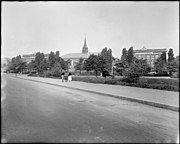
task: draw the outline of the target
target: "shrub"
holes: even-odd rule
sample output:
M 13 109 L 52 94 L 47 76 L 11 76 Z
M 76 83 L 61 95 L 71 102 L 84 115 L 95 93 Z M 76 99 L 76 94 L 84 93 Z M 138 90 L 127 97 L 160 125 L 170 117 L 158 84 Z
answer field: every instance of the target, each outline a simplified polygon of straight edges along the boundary
M 179 78 L 179 72 L 176 72 L 172 74 L 171 77 L 172 78 Z
M 118 79 L 107 79 L 109 80 L 105 80 L 104 83 L 105 84 L 109 84 L 116 85 L 118 81 L 116 80 Z

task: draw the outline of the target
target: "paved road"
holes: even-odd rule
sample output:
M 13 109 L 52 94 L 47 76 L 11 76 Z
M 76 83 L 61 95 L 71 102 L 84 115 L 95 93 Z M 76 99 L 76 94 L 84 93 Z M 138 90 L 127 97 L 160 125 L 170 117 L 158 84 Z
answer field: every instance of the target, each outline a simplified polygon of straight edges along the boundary
M 118 142 L 177 142 L 177 138 L 179 129 L 179 112 L 176 112 L 135 103 L 113 98 L 75 90 L 72 90 L 56 86 L 20 79 L 6 75 L 4 75 L 2 80 L 1 93 L 2 131 L 2 138 L 9 142 L 84 142 L 105 142 L 109 143 Z

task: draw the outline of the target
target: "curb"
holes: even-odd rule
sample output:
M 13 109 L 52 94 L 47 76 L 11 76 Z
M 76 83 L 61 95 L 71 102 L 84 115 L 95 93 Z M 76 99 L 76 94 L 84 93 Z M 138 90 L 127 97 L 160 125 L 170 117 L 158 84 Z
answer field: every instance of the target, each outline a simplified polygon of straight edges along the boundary
M 179 107 L 172 106 L 164 104 L 158 103 L 147 101 L 137 99 L 133 98 L 131 98 L 120 96 L 109 94 L 98 92 L 93 91 L 89 90 L 79 89 L 81 88 L 76 88 L 68 86 L 64 86 L 56 84 L 45 82 L 40 81 L 36 80 L 29 79 L 17 77 L 14 78 L 17 78 L 27 80 L 37 82 L 48 84 L 61 87 L 67 88 L 71 89 L 78 90 L 86 92 L 88 92 L 96 94 L 105 95 L 103 96 L 108 96 L 121 99 L 124 100 L 130 101 L 132 102 L 136 102 L 147 105 L 151 106 L 165 109 L 174 111 L 179 112 Z

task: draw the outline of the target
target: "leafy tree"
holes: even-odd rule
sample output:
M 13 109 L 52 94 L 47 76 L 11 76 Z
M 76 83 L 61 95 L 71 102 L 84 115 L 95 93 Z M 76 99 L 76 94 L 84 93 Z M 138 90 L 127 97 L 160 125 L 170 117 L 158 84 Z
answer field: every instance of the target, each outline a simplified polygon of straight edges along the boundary
M 127 59 L 128 63 L 131 63 L 133 60 L 133 56 L 134 58 L 133 53 L 133 47 L 130 47 L 128 51 Z
M 106 62 L 103 56 L 102 55 L 98 55 L 97 60 L 97 70 L 101 72 L 104 72 L 102 71 L 106 70 Z
M 42 72 L 43 70 L 42 71 L 40 64 L 41 66 L 43 62 L 45 58 L 44 59 L 44 54 L 39 52 L 37 52 L 35 56 L 35 63 L 36 67 L 35 67 L 38 72 Z
M 61 67 L 63 70 L 67 70 L 69 66 L 70 62 L 69 60 L 66 61 L 60 57 L 58 62 L 61 64 Z
M 27 67 L 27 66 L 26 62 L 20 61 L 19 61 L 17 65 L 18 65 L 17 68 L 19 72 L 23 72 Z
M 123 48 L 122 53 L 121 59 L 122 61 L 126 61 L 127 59 L 127 52 L 126 48 Z
M 111 49 L 107 49 L 107 48 L 106 46 L 103 50 L 102 48 L 101 55 L 105 61 L 106 65 L 105 63 L 105 66 L 107 70 L 107 71 L 111 72 L 112 66 L 113 57 L 112 54 L 112 50 Z
M 174 61 L 170 61 L 172 62 L 168 62 L 167 65 L 167 70 L 171 76 L 174 72 L 176 72 L 178 68 L 178 67 L 176 62 Z
M 123 70 L 124 81 L 128 82 L 129 83 L 134 83 L 138 82 L 139 78 L 141 74 L 141 70 L 139 66 L 138 60 L 134 61 L 132 61 L 129 67 L 124 69 Z
M 54 66 L 51 71 L 52 71 L 52 75 L 56 77 L 60 77 L 61 75 L 62 67 L 61 69 L 61 64 L 60 63 L 56 61 L 54 64 Z
M 27 63 L 27 67 L 28 71 L 34 71 L 36 68 L 35 60 L 32 60 L 28 65 Z
M 166 65 L 165 60 L 162 60 L 162 57 L 159 57 L 154 63 L 154 67 L 156 72 L 159 74 L 163 74 L 166 70 Z
M 161 57 L 160 55 L 161 60 L 165 62 L 166 64 L 166 52 L 162 52 Z
M 152 68 L 148 65 L 147 60 L 143 59 L 139 59 L 141 60 L 138 60 L 138 62 L 141 74 L 139 75 L 144 76 L 144 74 L 149 73 L 151 69 Z
M 54 65 L 54 64 L 56 61 L 56 57 L 54 53 L 54 52 L 51 51 L 49 55 L 49 61 L 48 59 L 50 68 L 50 71 Z
M 80 58 L 79 61 L 75 67 L 76 70 L 80 70 L 80 74 L 83 69 L 84 63 L 84 59 L 82 58 Z
M 21 58 L 21 55 L 15 57 L 13 57 L 9 65 L 8 70 L 11 71 L 16 72 L 14 73 L 23 72 L 23 70 L 25 70 L 27 66 L 26 62 L 23 62 Z
M 97 78 L 98 72 L 102 72 L 104 72 L 102 71 L 107 70 L 107 64 L 105 58 L 103 57 L 104 56 L 99 54 L 98 56 L 93 54 L 91 55 L 90 55 L 88 59 L 86 59 L 84 63 L 84 67 L 83 68 L 88 71 L 90 71 L 94 70 L 96 75 Z
M 149 72 L 150 70 L 150 66 L 148 65 L 146 60 L 140 59 L 140 60 L 136 58 L 133 58 L 131 64 L 130 62 L 129 66 L 123 69 L 123 75 L 125 80 L 130 83 L 138 82 L 140 76 L 143 76 L 144 74 Z
M 97 64 L 96 65 L 97 60 L 97 56 L 93 54 L 91 54 L 88 59 L 86 59 L 84 63 L 84 67 L 83 68 L 88 71 L 96 70 L 95 69 L 95 68 Z
M 172 62 L 174 59 L 173 49 L 170 48 L 168 54 L 168 62 Z
M 58 58 L 60 54 L 60 52 L 58 51 L 56 51 L 56 58 Z
M 40 63 L 39 65 L 41 73 L 42 72 L 43 72 L 47 70 L 48 70 L 49 66 L 49 64 L 46 59 L 43 59 Z

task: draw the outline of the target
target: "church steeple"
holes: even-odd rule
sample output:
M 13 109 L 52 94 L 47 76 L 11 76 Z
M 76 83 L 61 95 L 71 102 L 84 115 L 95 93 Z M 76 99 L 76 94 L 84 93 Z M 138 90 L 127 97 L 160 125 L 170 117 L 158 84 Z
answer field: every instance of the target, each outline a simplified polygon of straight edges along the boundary
M 88 48 L 86 42 L 86 36 L 85 34 L 84 45 L 82 49 L 82 52 L 83 54 L 88 53 Z

